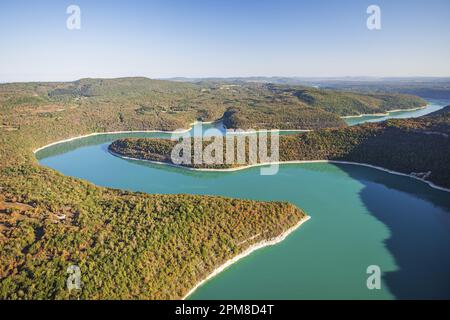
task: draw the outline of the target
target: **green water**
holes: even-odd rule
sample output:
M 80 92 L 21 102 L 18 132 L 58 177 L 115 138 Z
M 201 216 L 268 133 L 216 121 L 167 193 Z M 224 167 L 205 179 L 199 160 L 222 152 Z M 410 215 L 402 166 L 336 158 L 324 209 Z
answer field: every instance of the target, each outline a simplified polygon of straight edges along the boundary
M 98 185 L 152 193 L 185 193 L 219 195 L 258 200 L 286 200 L 305 210 L 312 218 L 280 244 L 259 250 L 230 267 L 195 291 L 190 299 L 312 299 L 317 298 L 364 299 L 450 298 L 450 194 L 431 188 L 425 184 L 406 177 L 393 175 L 374 169 L 350 165 L 336 165 L 323 163 L 280 166 L 279 174 L 271 176 L 260 176 L 260 167 L 234 172 L 195 172 L 142 162 L 120 159 L 109 154 L 106 149 L 111 141 L 131 134 L 121 134 L 90 137 L 46 148 L 37 154 L 41 164 L 55 169 L 65 174 L 89 180 Z M 382 290 L 368 290 L 366 284 L 366 268 L 370 265 L 378 265 L 382 271 Z M 131 136 L 169 137 L 167 134 L 149 134 L 139 133 Z
M 392 118 L 399 118 L 397 119 L 406 118 L 414 118 L 422 116 L 438 110 L 444 106 L 449 105 L 449 101 L 444 99 L 427 99 L 428 104 L 425 108 L 416 110 L 408 111 L 402 111 L 390 112 L 385 116 L 373 116 L 369 115 L 360 117 L 345 118 L 346 123 L 350 125 L 354 125 L 366 122 L 377 122 L 386 120 Z

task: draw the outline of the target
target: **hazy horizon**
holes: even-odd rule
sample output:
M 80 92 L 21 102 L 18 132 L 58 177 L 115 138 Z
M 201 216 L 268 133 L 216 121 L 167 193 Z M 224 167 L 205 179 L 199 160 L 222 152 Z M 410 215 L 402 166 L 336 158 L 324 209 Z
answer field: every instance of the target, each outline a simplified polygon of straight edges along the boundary
M 324 80 L 345 81 L 357 81 L 361 82 L 368 81 L 366 82 L 375 81 L 404 81 L 408 80 L 411 81 L 418 80 L 416 81 L 425 80 L 439 80 L 450 81 L 450 76 L 417 76 L 399 77 L 393 76 L 389 77 L 375 76 L 348 76 L 320 77 L 310 76 L 306 77 L 300 76 L 229 76 L 222 77 L 218 76 L 208 77 L 210 76 L 202 77 L 176 77 L 178 76 L 170 77 L 151 77 L 140 75 L 131 75 L 129 76 L 107 77 L 95 77 L 89 76 L 78 78 L 63 80 L 41 80 L 19 81 L 0 81 L 0 84 L 21 83 L 33 83 L 46 82 L 50 83 L 57 82 L 73 82 L 85 79 L 101 79 L 106 80 L 126 78 L 145 78 L 153 80 L 179 81 L 186 80 L 197 80 L 220 79 L 224 80 L 231 79 L 243 80 L 250 79 L 281 79 L 304 80 L 315 80 L 319 82 Z

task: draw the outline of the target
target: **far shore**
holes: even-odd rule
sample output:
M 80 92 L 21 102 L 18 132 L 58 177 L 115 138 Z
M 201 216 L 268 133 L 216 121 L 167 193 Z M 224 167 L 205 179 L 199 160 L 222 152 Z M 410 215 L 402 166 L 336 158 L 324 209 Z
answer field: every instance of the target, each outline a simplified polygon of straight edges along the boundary
M 33 153 L 37 154 L 36 153 L 46 148 L 59 144 L 93 136 L 102 135 L 124 134 L 135 133 L 156 133 L 177 134 L 181 134 L 189 132 L 193 127 L 196 123 L 209 124 L 218 123 L 222 121 L 222 119 L 217 119 L 217 120 L 201 122 L 203 121 L 194 121 L 189 124 L 189 128 L 185 129 L 175 130 L 171 131 L 159 130 L 138 130 L 120 131 L 100 132 L 96 132 L 84 135 L 77 136 L 53 142 L 33 150 Z M 341 116 L 342 119 L 351 118 L 357 118 L 365 116 L 388 116 L 391 112 L 410 111 L 424 109 L 430 105 L 429 103 L 425 106 L 416 108 L 406 109 L 399 109 L 387 111 L 387 113 L 371 114 L 365 114 L 350 116 Z M 265 132 L 309 132 L 314 130 L 306 129 L 262 129 L 260 130 L 256 130 L 244 132 L 244 134 L 252 133 Z M 230 132 L 227 134 L 243 134 L 238 132 Z
M 228 135 L 234 135 L 247 134 L 271 132 L 310 132 L 314 130 L 308 129 L 261 129 L 259 130 L 252 130 L 241 132 L 227 132 Z
M 245 257 L 246 257 L 255 251 L 265 247 L 276 245 L 286 239 L 289 235 L 300 227 L 304 223 L 312 217 L 306 215 L 303 219 L 300 220 L 297 224 L 292 227 L 288 229 L 280 235 L 271 239 L 261 241 L 252 245 L 245 250 L 243 252 L 228 260 L 226 262 L 215 269 L 205 278 L 196 284 L 182 299 L 183 300 L 187 299 L 191 295 L 201 286 L 206 282 L 220 273 L 233 264 Z
M 397 112 L 404 112 L 420 110 L 427 108 L 427 107 L 431 105 L 429 104 L 426 105 L 421 107 L 405 109 L 399 109 L 389 110 L 384 113 L 383 113 L 363 114 L 347 116 L 341 116 L 342 119 L 354 118 L 358 118 L 368 116 L 388 116 L 392 113 Z
M 220 122 L 222 120 L 214 120 L 216 121 L 200 122 L 196 122 L 190 123 L 190 127 L 186 129 L 175 130 L 171 131 L 159 130 L 142 130 L 120 131 L 98 132 L 92 133 L 73 137 L 61 140 L 56 141 L 35 149 L 33 152 L 35 154 L 40 151 L 46 148 L 56 145 L 76 140 L 94 136 L 103 135 L 125 134 L 142 133 L 154 133 L 177 134 L 181 134 L 186 133 L 192 130 L 193 126 L 198 123 L 207 124 L 211 124 Z M 277 131 L 282 132 L 308 132 L 313 130 L 303 129 L 282 129 L 280 130 L 276 129 L 272 129 L 268 130 L 262 129 L 264 130 L 259 130 L 244 132 L 243 133 L 237 132 L 231 132 L 227 133 L 236 135 L 241 134 L 245 134 L 263 132 L 273 132 Z
M 195 124 L 199 123 L 206 124 L 210 124 L 215 123 L 221 120 L 216 120 L 214 121 L 202 122 L 196 121 L 189 124 L 189 128 L 187 129 L 169 131 L 161 130 L 142 130 L 120 131 L 98 132 L 96 132 L 84 135 L 77 136 L 53 142 L 38 148 L 33 151 L 34 154 L 46 148 L 56 145 L 64 143 L 93 136 L 102 135 L 124 134 L 133 133 L 157 133 L 176 134 L 180 134 L 185 133 L 190 131 Z

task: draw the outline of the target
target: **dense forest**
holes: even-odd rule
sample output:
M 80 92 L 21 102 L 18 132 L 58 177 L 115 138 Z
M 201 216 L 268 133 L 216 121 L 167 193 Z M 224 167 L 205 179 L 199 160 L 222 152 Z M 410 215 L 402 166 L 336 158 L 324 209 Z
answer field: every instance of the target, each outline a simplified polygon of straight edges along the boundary
M 443 187 L 450 188 L 450 105 L 444 109 L 423 117 L 414 119 L 393 119 L 380 123 L 371 123 L 339 129 L 323 129 L 295 135 L 284 135 L 279 137 L 279 155 L 280 161 L 312 160 L 335 160 L 365 163 L 382 167 L 423 178 Z M 171 151 L 178 142 L 162 139 L 128 138 L 115 141 L 108 147 L 113 153 L 132 158 L 171 163 Z M 249 164 L 249 139 L 247 136 L 245 146 L 246 162 L 242 164 L 182 164 L 185 166 L 199 168 L 229 168 Z M 222 163 L 225 163 L 226 145 L 225 138 L 219 137 L 215 139 L 224 139 L 222 154 L 224 155 Z M 194 139 L 191 139 L 191 159 L 194 151 Z M 215 141 L 203 142 L 203 148 Z M 237 143 L 234 143 L 232 152 L 236 153 Z M 257 163 L 263 162 L 257 157 Z
M 272 203 L 230 199 L 218 197 L 179 195 L 149 195 L 102 189 L 81 181 L 62 177 L 50 172 L 34 171 L 35 179 L 27 182 L 41 188 L 47 186 L 46 190 L 34 190 L 29 186 L 18 190 L 7 184 L 12 193 L 1 194 L 0 203 L 0 248 L 1 252 L 0 299 L 66 299 L 71 298 L 94 299 L 179 299 L 214 269 L 249 246 L 264 239 L 271 239 L 297 223 L 304 215 L 299 209 L 287 203 Z M 82 274 L 82 289 L 69 292 L 66 287 L 67 269 L 72 264 L 80 267 Z M 21 198 L 16 196 L 17 192 L 22 192 Z M 19 171 L 10 174 L 23 175 Z M 23 189 L 30 189 L 27 195 Z M 28 183 L 18 178 L 21 183 Z
M 1 127 L 5 130 L 13 130 L 22 125 L 30 124 L 30 113 L 38 119 L 51 118 L 51 124 L 62 117 L 72 123 L 87 122 L 97 131 L 121 129 L 126 130 L 142 130 L 151 129 L 169 130 L 185 128 L 195 120 L 211 121 L 223 118 L 228 128 L 254 129 L 314 129 L 345 126 L 345 122 L 339 117 L 367 113 L 378 113 L 393 109 L 405 109 L 413 107 L 424 106 L 426 102 L 415 96 L 393 94 L 367 94 L 314 89 L 306 87 L 255 83 L 235 84 L 208 82 L 199 84 L 154 80 L 143 78 L 124 78 L 120 79 L 83 79 L 78 81 L 65 83 L 17 83 L 0 85 Z
M 186 127 L 195 120 L 212 120 L 223 118 L 226 111 L 239 110 L 246 116 L 243 121 L 241 115 L 234 120 L 252 128 L 256 123 L 260 127 L 285 124 L 286 128 L 302 128 L 345 127 L 338 113 L 330 112 L 330 105 L 312 104 L 303 101 L 294 93 L 300 89 L 264 84 L 248 84 L 237 86 L 220 83 L 214 85 L 183 83 L 142 78 L 125 78 L 121 79 L 87 79 L 63 83 L 16 83 L 0 84 L 0 299 L 35 299 L 88 298 L 93 299 L 180 298 L 197 282 L 227 259 L 246 249 L 252 243 L 278 235 L 304 217 L 301 210 L 287 203 L 246 201 L 217 197 L 177 195 L 148 195 L 99 187 L 85 181 L 64 176 L 54 170 L 40 167 L 32 151 L 54 141 L 90 133 L 123 130 L 171 130 Z M 80 266 L 82 273 L 82 290 L 69 292 L 65 289 L 66 271 L 71 263 Z M 397 104 L 383 107 L 395 110 Z M 308 118 L 296 113 L 307 112 Z M 289 116 L 283 115 L 285 109 Z
M 409 78 L 387 79 L 367 79 L 364 81 L 350 80 L 338 81 L 326 80 L 320 82 L 323 88 L 324 87 L 337 90 L 347 90 L 367 93 L 368 92 L 378 93 L 379 92 L 400 93 L 416 95 L 422 97 L 440 99 L 450 99 L 450 78 L 424 78 Z

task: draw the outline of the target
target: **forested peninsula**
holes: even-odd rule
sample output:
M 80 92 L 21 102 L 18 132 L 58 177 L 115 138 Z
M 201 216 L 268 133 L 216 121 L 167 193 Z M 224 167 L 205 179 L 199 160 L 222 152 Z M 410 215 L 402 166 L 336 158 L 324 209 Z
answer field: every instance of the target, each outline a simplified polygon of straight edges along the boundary
M 192 287 L 220 265 L 257 242 L 277 237 L 306 217 L 305 213 L 291 204 L 279 202 L 259 202 L 207 196 L 172 195 L 151 195 L 99 187 L 85 181 L 65 176 L 56 171 L 39 165 L 33 151 L 52 142 L 98 132 L 141 130 L 171 130 L 188 127 L 193 121 L 224 119 L 231 127 L 256 128 L 271 128 L 275 125 L 288 129 L 344 128 L 345 124 L 340 117 L 344 115 L 375 112 L 399 108 L 384 97 L 399 99 L 409 106 L 404 99 L 423 105 L 424 101 L 418 97 L 398 95 L 365 95 L 278 85 L 260 84 L 233 85 L 216 83 L 183 83 L 142 78 L 123 78 L 119 79 L 84 79 L 73 82 L 23 83 L 0 84 L 0 299 L 175 299 L 183 297 Z M 66 290 L 67 268 L 71 265 L 78 265 L 82 272 L 82 290 Z M 352 108 L 343 110 L 340 105 L 352 100 Z M 323 93 L 329 100 L 317 99 Z M 313 98 L 304 98 L 309 91 Z
M 324 129 L 293 135 L 279 136 L 279 162 L 318 160 L 331 160 L 364 163 L 415 176 L 446 188 L 450 188 L 450 105 L 444 109 L 420 118 L 412 119 L 391 119 L 385 122 L 364 124 L 340 129 Z M 109 150 L 115 154 L 125 157 L 172 164 L 171 152 L 179 141 L 145 138 L 128 138 L 116 140 L 109 146 Z M 253 163 L 249 162 L 249 137 L 245 137 L 245 163 L 226 164 L 224 159 L 223 164 L 194 164 L 194 160 L 180 165 L 195 168 L 224 169 L 235 168 L 264 162 L 258 156 Z M 227 154 L 225 138 L 220 137 L 216 139 L 224 139 L 222 154 Z M 194 155 L 194 139 L 191 139 L 191 160 Z M 203 142 L 203 149 L 215 140 Z M 233 143 L 233 148 L 236 155 L 237 143 Z

